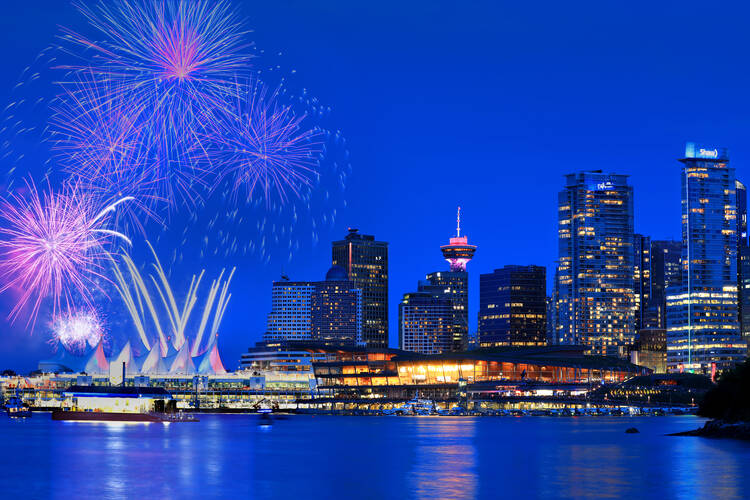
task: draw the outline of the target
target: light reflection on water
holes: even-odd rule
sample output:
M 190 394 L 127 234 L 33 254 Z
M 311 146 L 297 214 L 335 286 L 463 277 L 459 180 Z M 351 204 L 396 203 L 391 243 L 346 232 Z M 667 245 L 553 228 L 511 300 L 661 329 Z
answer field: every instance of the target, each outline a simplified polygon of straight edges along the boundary
M 567 418 L 539 417 L 291 417 L 264 428 L 255 416 L 229 415 L 201 415 L 201 422 L 164 425 L 123 425 L 52 422 L 46 414 L 36 414 L 26 423 L 0 418 L 0 432 L 4 444 L 0 459 L 0 498 L 314 498 L 576 498 L 580 497 L 639 498 L 744 498 L 750 490 L 750 477 L 745 473 L 750 462 L 750 443 L 686 437 L 668 437 L 667 433 L 698 427 L 702 421 L 693 417 L 664 417 L 642 418 L 614 417 Z M 641 434 L 624 434 L 624 429 L 635 425 Z
M 418 498 L 474 498 L 476 494 L 476 451 L 474 445 L 476 419 L 429 417 L 415 418 L 415 435 L 417 440 L 416 455 L 410 475 L 414 483 L 414 496 Z

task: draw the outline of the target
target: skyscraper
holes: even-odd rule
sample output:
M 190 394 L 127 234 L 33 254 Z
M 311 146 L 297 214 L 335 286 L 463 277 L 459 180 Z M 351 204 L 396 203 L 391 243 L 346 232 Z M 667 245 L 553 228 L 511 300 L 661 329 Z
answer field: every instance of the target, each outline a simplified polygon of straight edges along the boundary
M 633 190 L 627 182 L 627 176 L 592 171 L 566 175 L 566 187 L 558 195 L 559 251 L 557 278 L 558 342 L 585 345 L 592 354 L 627 356 L 627 347 L 634 342 L 634 316 L 633 312 L 634 290 L 633 269 L 634 265 Z
M 517 346 L 545 345 L 547 341 L 547 307 L 546 284 L 546 268 L 539 266 L 520 266 L 510 265 L 486 274 L 480 274 L 480 304 L 478 318 L 480 347 L 516 345 Z
M 681 259 L 682 245 L 681 241 L 663 240 L 653 240 L 651 244 L 651 285 L 652 292 L 650 304 L 655 316 L 655 328 L 666 330 L 666 300 L 668 288 L 681 285 Z
M 468 345 L 468 318 L 469 314 L 468 275 L 466 268 L 467 263 L 471 260 L 476 250 L 476 246 L 468 244 L 467 236 L 460 236 L 460 206 L 458 210 L 456 236 L 451 238 L 448 245 L 444 245 L 440 247 L 444 257 L 449 263 L 449 271 L 432 272 L 426 276 L 427 283 L 420 284 L 420 291 L 426 291 L 429 285 L 432 292 L 441 292 L 452 301 L 453 319 L 452 330 L 453 338 L 451 350 L 456 351 L 461 351 L 466 349 Z
M 682 280 L 679 289 L 669 291 L 667 298 L 667 367 L 669 371 L 685 371 L 711 373 L 729 368 L 744 358 L 745 346 L 741 339 L 739 329 L 737 295 L 737 213 L 734 171 L 729 165 L 728 152 L 723 149 L 700 147 L 688 142 L 683 163 L 681 181 L 682 203 Z
M 437 354 L 452 350 L 453 346 L 453 303 L 450 298 L 442 294 L 419 291 L 405 294 L 399 306 L 399 343 L 401 349 L 424 354 Z
M 267 317 L 267 327 L 263 340 L 270 341 L 308 341 L 312 339 L 311 310 L 311 296 L 314 289 L 314 284 L 309 282 L 292 282 L 285 279 L 273 282 L 272 289 L 272 300 L 271 311 Z
M 652 290 L 651 277 L 651 241 L 649 237 L 638 234 L 634 234 L 634 312 L 635 330 L 638 331 L 643 328 L 653 328 L 657 326 L 652 324 L 649 308 Z
M 332 247 L 332 265 L 344 268 L 353 284 L 362 290 L 362 341 L 370 347 L 388 347 L 388 242 L 375 241 L 374 236 L 359 234 L 357 229 L 350 229 L 344 240 L 333 242 Z
M 740 328 L 740 332 L 746 342 L 750 345 L 750 248 L 748 238 L 747 211 L 747 189 L 743 183 L 736 181 L 737 229 L 738 241 L 737 239 L 738 304 L 738 311 Z
M 362 319 L 362 290 L 357 288 L 348 278 L 346 270 L 338 266 L 333 266 L 328 272 L 324 281 L 314 283 L 314 288 L 310 299 L 311 310 L 312 340 L 323 343 L 340 345 L 345 344 L 358 345 L 361 341 Z

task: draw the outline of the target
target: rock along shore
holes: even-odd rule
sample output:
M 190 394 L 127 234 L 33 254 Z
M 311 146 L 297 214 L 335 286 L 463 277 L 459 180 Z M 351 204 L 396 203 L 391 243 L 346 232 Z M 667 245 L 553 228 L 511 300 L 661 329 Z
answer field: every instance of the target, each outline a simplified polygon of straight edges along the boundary
M 750 440 L 750 422 L 729 422 L 721 420 L 712 420 L 705 423 L 703 427 L 693 430 L 670 434 L 670 436 L 696 436 L 716 438 L 728 438 L 746 440 Z

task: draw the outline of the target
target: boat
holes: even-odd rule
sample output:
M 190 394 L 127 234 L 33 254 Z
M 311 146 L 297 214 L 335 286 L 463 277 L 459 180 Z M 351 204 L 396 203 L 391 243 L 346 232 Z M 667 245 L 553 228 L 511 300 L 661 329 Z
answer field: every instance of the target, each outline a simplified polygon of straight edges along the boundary
M 28 418 L 32 416 L 32 413 L 28 405 L 25 404 L 16 391 L 16 394 L 8 399 L 5 404 L 6 415 L 11 418 Z
M 417 396 L 416 397 L 406 402 L 400 406 L 383 412 L 389 415 L 429 415 L 437 413 L 435 408 L 435 404 L 432 400 L 426 399 L 422 399 Z
M 193 414 L 179 412 L 175 413 L 147 412 L 143 413 L 129 412 L 110 412 L 91 410 L 78 411 L 74 410 L 53 410 L 51 420 L 61 421 L 98 422 L 131 422 L 154 423 L 193 422 L 199 421 Z
M 88 386 L 74 385 L 63 391 L 64 399 L 61 408 L 53 411 L 51 418 L 57 421 L 108 422 L 141 422 L 145 423 L 154 422 L 164 423 L 181 422 L 197 422 L 198 420 L 194 415 L 177 410 L 176 402 L 168 392 L 162 388 L 146 387 L 100 386 Z

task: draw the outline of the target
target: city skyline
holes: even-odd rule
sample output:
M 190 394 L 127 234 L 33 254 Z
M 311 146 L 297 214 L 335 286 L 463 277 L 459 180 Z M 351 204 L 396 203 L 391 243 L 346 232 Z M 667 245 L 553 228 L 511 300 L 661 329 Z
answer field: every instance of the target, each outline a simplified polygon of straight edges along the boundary
M 463 206 L 465 230 L 481 248 L 470 267 L 476 276 L 504 264 L 545 265 L 550 291 L 556 254 L 555 197 L 566 173 L 597 168 L 628 174 L 635 189 L 634 230 L 655 240 L 679 239 L 679 163 L 675 160 L 688 140 L 724 145 L 732 151 L 738 179 L 745 181 L 750 150 L 744 142 L 742 119 L 749 107 L 739 96 L 749 76 L 733 63 L 722 33 L 740 33 L 739 16 L 716 11 L 717 23 L 704 28 L 717 33 L 698 42 L 683 34 L 690 24 L 689 5 L 681 14 L 665 7 L 650 8 L 651 17 L 642 19 L 638 5 L 613 8 L 600 24 L 592 29 L 585 4 L 565 11 L 531 12 L 521 5 L 511 8 L 518 18 L 536 22 L 541 30 L 562 39 L 563 45 L 540 43 L 509 21 L 489 26 L 478 13 L 498 8 L 485 4 L 457 13 L 443 5 L 411 5 L 385 23 L 392 36 L 383 42 L 368 22 L 369 7 L 350 5 L 339 12 L 326 2 L 295 8 L 292 16 L 284 5 L 261 4 L 243 11 L 258 29 L 253 33 L 261 49 L 283 51 L 283 65 L 296 70 L 299 83 L 314 90 L 324 103 L 330 103 L 352 152 L 353 172 L 347 191 L 347 207 L 339 212 L 332 228 L 322 231 L 316 245 L 308 241 L 290 262 L 286 253 L 267 264 L 251 257 L 239 263 L 222 335 L 224 358 L 232 360 L 262 335 L 269 306 L 268 287 L 282 272 L 300 279 L 317 279 L 329 268 L 330 242 L 341 237 L 351 225 L 390 242 L 389 323 L 396 324 L 398 300 L 420 277 L 441 267 L 442 260 L 434 249 L 452 229 L 456 206 Z M 8 25 L 1 36 L 16 48 L 0 81 L 0 90 L 6 101 L 12 100 L 19 74 L 54 37 L 58 25 L 76 21 L 75 11 L 62 2 L 47 2 L 38 10 L 19 2 L 9 2 Z M 46 331 L 29 332 L 3 322 L 9 332 L 0 360 L 30 369 L 49 352 Z M 690 81 L 677 77 L 697 59 L 708 58 L 731 73 L 719 82 L 700 75 Z M 467 58 L 468 75 L 444 79 L 438 54 Z M 470 332 L 476 330 L 478 282 L 473 276 L 470 282 Z M 644 25 L 648 38 L 625 44 L 633 25 Z M 667 69 L 662 58 L 642 51 L 656 47 L 671 55 Z M 449 37 L 436 37 L 431 25 L 449 28 Z M 205 262 L 216 272 L 234 263 Z M 566 38 L 569 28 L 586 35 L 581 39 Z M 394 72 L 399 75 L 398 92 L 389 83 Z M 396 331 L 390 327 L 390 345 L 397 345 Z M 177 266 L 173 273 L 193 273 L 192 269 Z M 501 51 L 478 50 L 487 42 Z M 428 190 L 414 190 L 429 178 Z M 597 51 L 605 49 L 610 56 L 602 60 Z M 593 77 L 588 69 L 594 64 L 600 71 Z M 621 79 L 623 67 L 629 68 L 629 78 Z M 423 95 L 420 101 L 405 98 L 413 94 Z M 0 306 L 7 310 L 8 302 L 0 298 Z M 675 14 L 686 23 L 674 22 Z

